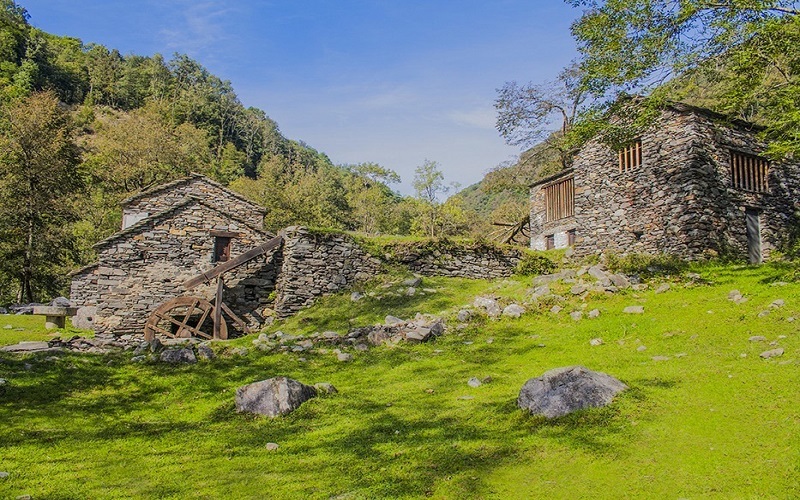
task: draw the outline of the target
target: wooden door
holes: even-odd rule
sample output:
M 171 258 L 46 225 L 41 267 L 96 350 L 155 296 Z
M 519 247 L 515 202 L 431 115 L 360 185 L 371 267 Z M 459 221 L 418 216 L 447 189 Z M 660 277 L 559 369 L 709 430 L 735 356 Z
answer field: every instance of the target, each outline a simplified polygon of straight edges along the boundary
M 748 248 L 748 259 L 751 264 L 758 264 L 762 262 L 761 243 L 761 234 L 760 229 L 759 210 L 748 208 L 746 211 L 746 229 Z

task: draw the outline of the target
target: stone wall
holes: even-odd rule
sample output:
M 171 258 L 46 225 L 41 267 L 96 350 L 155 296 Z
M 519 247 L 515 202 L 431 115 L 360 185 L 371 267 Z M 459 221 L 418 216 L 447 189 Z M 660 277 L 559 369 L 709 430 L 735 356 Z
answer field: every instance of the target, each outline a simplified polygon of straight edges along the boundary
M 70 300 L 75 307 L 94 306 L 97 304 L 98 294 L 98 288 L 97 284 L 98 276 L 98 264 L 96 263 L 84 267 L 76 271 L 70 275 L 71 280 L 70 289 Z
M 123 202 L 123 228 L 132 225 L 129 223 L 151 216 L 175 206 L 188 196 L 193 196 L 206 200 L 222 211 L 237 215 L 255 228 L 259 228 L 263 226 L 264 209 L 247 200 L 242 196 L 207 178 L 198 174 L 172 182 L 133 196 Z
M 156 306 L 177 296 L 191 295 L 213 300 L 215 292 L 215 283 L 203 285 L 188 292 L 183 289 L 183 282 L 215 266 L 212 261 L 214 237 L 209 234 L 212 230 L 236 232 L 241 236 L 232 240 L 231 257 L 236 256 L 264 241 L 267 235 L 244 224 L 196 199 L 190 199 L 157 217 L 153 217 L 98 244 L 99 264 L 97 270 L 98 310 L 95 319 L 96 332 L 133 333 L 141 332 L 147 318 Z M 255 326 L 261 322 L 263 309 L 269 306 L 280 262 L 273 253 L 256 259 L 225 275 L 224 300 L 235 313 Z
M 642 136 L 642 165 L 630 171 L 620 172 L 617 153 L 598 141 L 590 141 L 577 155 L 574 162 L 575 214 L 573 218 L 545 223 L 543 185 L 533 187 L 531 195 L 532 248 L 542 248 L 546 234 L 575 230 L 575 251 L 578 256 L 612 251 L 623 255 L 631 253 L 668 253 L 692 259 L 711 255 L 715 252 L 731 252 L 744 256 L 747 248 L 744 211 L 747 206 L 762 209 L 763 252 L 766 257 L 785 231 L 791 216 L 792 203 L 800 200 L 797 166 L 775 166 L 770 169 L 771 194 L 746 193 L 732 187 L 729 169 L 730 149 L 758 154 L 765 148 L 754 139 L 754 133 L 737 125 L 723 125 L 712 115 L 694 109 L 677 107 L 666 110 L 655 125 Z
M 274 309 L 279 318 L 287 317 L 312 304 L 317 297 L 345 290 L 355 283 L 366 280 L 378 274 L 381 270 L 381 262 L 367 253 L 348 235 L 336 233 L 313 233 L 302 227 L 292 227 L 284 229 L 283 260 L 276 288 L 277 294 Z
M 388 247 L 388 261 L 401 264 L 415 273 L 428 276 L 439 276 L 460 277 L 474 279 L 490 279 L 507 277 L 513 274 L 522 257 L 522 251 L 509 245 L 503 247 L 480 243 L 467 243 L 463 244 L 442 240 L 407 244 L 401 243 Z

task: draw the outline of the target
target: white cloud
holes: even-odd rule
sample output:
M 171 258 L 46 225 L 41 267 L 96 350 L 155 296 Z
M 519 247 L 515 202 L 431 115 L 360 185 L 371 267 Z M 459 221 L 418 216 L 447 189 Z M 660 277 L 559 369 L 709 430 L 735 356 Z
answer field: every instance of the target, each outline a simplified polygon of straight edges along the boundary
M 173 5 L 178 15 L 174 18 L 180 20 L 176 25 L 160 30 L 160 34 L 163 38 L 166 46 L 170 51 L 178 51 L 194 56 L 201 54 L 205 56 L 215 52 L 214 48 L 230 38 L 229 31 L 226 26 L 226 20 L 232 17 L 236 10 L 229 3 L 222 0 L 190 1 L 181 0 Z

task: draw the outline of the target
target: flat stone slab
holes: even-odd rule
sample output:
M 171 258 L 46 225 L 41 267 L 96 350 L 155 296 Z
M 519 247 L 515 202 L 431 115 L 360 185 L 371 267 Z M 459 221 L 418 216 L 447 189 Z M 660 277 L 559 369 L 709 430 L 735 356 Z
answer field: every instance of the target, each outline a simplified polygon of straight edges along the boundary
M 48 351 L 50 347 L 47 342 L 39 341 L 24 341 L 17 344 L 1 347 L 0 351 L 7 352 L 35 352 Z
M 33 306 L 33 315 L 58 316 L 73 316 L 77 314 L 78 308 L 76 307 L 48 306 Z
M 517 402 L 519 407 L 535 415 L 542 415 L 548 418 L 560 417 L 584 408 L 605 406 L 611 402 L 616 394 L 626 389 L 626 385 L 620 381 L 604 373 L 593 371 L 581 366 L 571 366 L 550 370 L 539 377 L 528 380 L 521 389 Z

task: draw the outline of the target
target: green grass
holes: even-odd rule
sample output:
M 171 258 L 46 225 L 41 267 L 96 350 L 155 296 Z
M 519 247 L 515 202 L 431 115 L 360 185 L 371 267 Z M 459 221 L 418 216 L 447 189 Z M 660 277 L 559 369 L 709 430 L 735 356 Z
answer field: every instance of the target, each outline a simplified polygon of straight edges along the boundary
M 15 344 L 21 341 L 47 341 L 56 337 L 69 338 L 74 335 L 87 336 L 93 336 L 90 331 L 74 329 L 68 317 L 66 329 L 50 330 L 45 329 L 45 320 L 44 316 L 34 315 L 20 315 L 0 314 L 0 346 Z
M 333 296 L 270 330 L 304 334 L 331 329 L 344 333 L 348 328 L 381 321 L 387 313 L 406 318 L 418 312 L 445 315 L 452 328 L 434 343 L 375 348 L 343 364 L 332 353 L 268 354 L 252 349 L 247 357 L 226 357 L 185 367 L 127 363 L 127 357 L 60 355 L 56 361 L 37 356 L 0 358 L 0 376 L 11 381 L 0 402 L 0 469 L 11 475 L 0 482 L 0 498 L 29 494 L 36 498 L 591 498 L 791 498 L 800 496 L 800 283 L 773 285 L 774 268 L 712 267 L 701 271 L 710 284 L 673 283 L 673 289 L 659 295 L 651 291 L 572 298 L 556 317 L 548 312 L 549 304 L 533 307 L 519 320 L 477 318 L 464 330 L 456 330 L 453 315 L 479 293 L 493 293 L 508 301 L 525 299 L 529 277 L 488 282 L 426 277 L 423 287 L 439 290 L 425 296 L 370 298 L 354 303 L 346 296 Z M 579 364 L 617 376 L 631 387 L 611 405 L 550 421 L 525 415 L 514 404 L 521 384 L 553 367 Z M 288 417 L 272 419 L 235 414 L 233 395 L 239 385 L 282 374 L 307 383 L 332 382 L 340 393 L 310 401 Z M 747 341 L 751 335 L 764 335 L 787 350 L 782 357 L 764 361 L 757 355 L 772 346 Z M 601 310 L 600 318 L 574 322 L 567 313 L 582 308 Z M 750 299 L 739 306 L 727 300 L 727 293 L 736 287 Z M 645 306 L 644 315 L 621 315 L 622 308 L 637 303 Z M 787 304 L 758 319 L 758 313 L 779 297 Z M 472 376 L 494 380 L 476 389 L 465 384 Z M 399 288 L 376 285 L 372 290 L 382 294 Z M 602 347 L 588 345 L 595 336 L 605 339 Z M 266 442 L 278 442 L 280 449 L 268 452 Z M 250 345 L 251 336 L 227 345 Z M 669 361 L 654 361 L 652 356 L 669 356 Z

